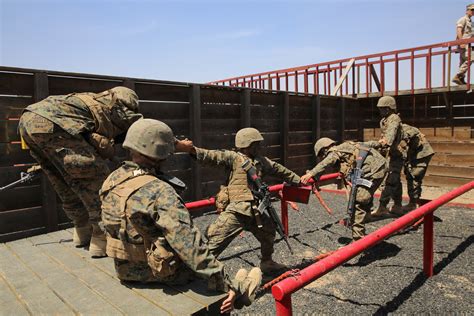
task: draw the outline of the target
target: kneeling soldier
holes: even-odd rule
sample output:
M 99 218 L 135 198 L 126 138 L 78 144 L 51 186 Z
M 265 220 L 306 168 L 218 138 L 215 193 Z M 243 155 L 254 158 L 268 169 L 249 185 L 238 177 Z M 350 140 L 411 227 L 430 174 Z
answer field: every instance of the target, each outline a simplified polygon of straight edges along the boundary
M 346 177 L 353 172 L 356 165 L 356 161 L 360 156 L 366 156 L 361 160 L 362 177 L 369 183 L 367 186 L 352 184 L 356 189 L 355 206 L 355 210 L 350 219 L 352 230 L 352 234 L 353 240 L 357 240 L 366 235 L 364 222 L 365 223 L 372 207 L 373 203 L 373 196 L 375 191 L 379 187 L 385 176 L 387 168 L 385 158 L 378 152 L 374 149 L 364 146 L 363 143 L 359 143 L 348 141 L 336 146 L 334 141 L 329 138 L 321 138 L 316 143 L 314 148 L 316 156 L 322 160 L 311 170 L 301 177 L 301 183 L 307 183 L 312 177 L 317 181 L 319 177 L 332 167 L 335 167 Z M 362 155 L 362 151 L 367 152 Z
M 67 95 L 51 96 L 26 108 L 20 119 L 19 128 L 22 138 L 29 147 L 31 155 L 36 159 L 62 201 L 64 211 L 74 225 L 73 243 L 77 246 L 87 246 L 90 242 L 89 251 L 92 257 L 100 257 L 105 256 L 105 237 L 98 224 L 100 220 L 100 201 L 98 193 L 103 182 L 110 172 L 105 159 L 114 157 L 113 144 L 114 138 L 125 133 L 131 124 L 142 117 L 138 112 L 138 97 L 133 90 L 123 87 L 116 87 L 100 93 L 75 93 Z
M 247 170 L 252 167 L 256 169 L 256 173 L 259 178 L 266 175 L 275 175 L 290 183 L 299 184 L 300 177 L 285 167 L 259 154 L 260 144 L 263 138 L 259 131 L 254 128 L 245 128 L 238 131 L 235 138 L 235 145 L 239 151 L 223 150 L 210 150 L 194 147 L 191 141 L 181 141 L 187 144 L 189 152 L 200 161 L 210 164 L 225 166 L 231 170 L 227 183 L 228 203 L 215 222 L 208 227 L 207 233 L 209 248 L 214 255 L 218 256 L 242 230 L 250 231 L 261 244 L 261 260 L 260 267 L 264 273 L 271 273 L 287 267 L 272 260 L 276 228 L 274 223 L 266 214 L 262 214 L 256 209 L 259 201 L 252 191 L 258 189 L 255 184 L 248 175 Z
M 408 194 L 410 199 L 408 204 L 402 208 L 405 211 L 410 211 L 418 207 L 418 200 L 420 199 L 422 190 L 422 182 L 431 159 L 435 152 L 420 130 L 412 126 L 406 124 L 402 124 L 403 138 L 407 146 L 406 151 L 406 158 L 404 166 L 404 172 L 406 177 Z
M 150 119 L 142 119 L 131 126 L 122 145 L 131 152 L 132 161 L 125 161 L 121 167 L 110 174 L 103 184 L 100 194 L 102 205 L 102 219 L 106 229 L 107 241 L 107 256 L 114 258 L 116 272 L 119 279 L 123 281 L 158 282 L 170 284 L 184 284 L 197 277 L 207 280 L 209 289 L 228 292 L 228 296 L 221 306 L 221 312 L 231 311 L 236 295 L 242 295 L 245 304 L 249 305 L 257 286 L 261 281 L 261 271 L 256 267 L 248 273 L 240 270 L 236 279 L 231 279 L 224 271 L 224 266 L 210 252 L 203 241 L 200 232 L 193 224 L 189 212 L 174 188 L 184 188 L 182 182 L 159 171 L 160 165 L 175 151 L 173 131 L 163 122 Z

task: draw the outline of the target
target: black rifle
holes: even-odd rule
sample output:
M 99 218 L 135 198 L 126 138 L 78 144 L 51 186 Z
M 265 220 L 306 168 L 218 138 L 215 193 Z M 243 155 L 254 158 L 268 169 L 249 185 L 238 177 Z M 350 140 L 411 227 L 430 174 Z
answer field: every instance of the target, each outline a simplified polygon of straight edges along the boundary
M 270 194 L 268 187 L 261 179 L 257 174 L 256 170 L 249 160 L 247 160 L 242 164 L 242 168 L 247 172 L 248 179 L 253 182 L 255 189 L 256 190 L 252 190 L 253 195 L 259 200 L 258 211 L 261 215 L 266 214 L 275 223 L 276 229 L 279 234 L 283 239 L 287 245 L 289 249 L 291 254 L 293 254 L 293 251 L 286 235 L 285 235 L 283 226 L 279 217 L 276 212 L 271 203 Z
M 352 218 L 355 211 L 355 205 L 357 190 L 358 186 L 363 186 L 369 189 L 374 184 L 368 180 L 363 178 L 364 174 L 362 168 L 362 166 L 370 150 L 371 149 L 364 146 L 360 146 L 358 154 L 356 158 L 356 166 L 352 170 L 350 174 L 350 181 L 352 185 L 347 208 L 347 214 L 349 218 L 345 222 L 347 226 L 349 226 Z
M 2 187 L 0 187 L 0 192 L 14 187 L 18 185 L 26 183 L 31 182 L 38 178 L 41 170 L 41 167 L 38 165 L 34 165 L 27 170 L 27 172 L 21 172 L 20 175 L 20 179 L 13 182 Z

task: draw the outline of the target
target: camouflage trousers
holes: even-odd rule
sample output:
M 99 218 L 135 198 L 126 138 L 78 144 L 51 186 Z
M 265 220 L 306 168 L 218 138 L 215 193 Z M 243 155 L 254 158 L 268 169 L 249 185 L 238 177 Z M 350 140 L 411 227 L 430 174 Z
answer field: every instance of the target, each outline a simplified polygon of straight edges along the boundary
M 425 175 L 432 156 L 428 156 L 414 161 L 410 163 L 405 164 L 404 168 L 404 172 L 406 177 L 407 185 L 407 191 L 411 202 L 415 202 L 421 197 L 422 189 L 422 181 Z
M 31 155 L 39 163 L 61 200 L 66 214 L 73 222 L 76 227 L 86 226 L 88 222 L 97 230 L 100 219 L 101 207 L 98 193 L 104 180 L 110 172 L 106 162 L 97 153 L 95 149 L 80 136 L 75 137 L 66 132 L 48 120 L 32 112 L 25 112 L 21 117 L 19 126 L 20 132 L 24 140 L 29 147 Z
M 368 180 L 372 182 L 372 186 L 368 188 L 361 186 L 357 187 L 356 199 L 355 204 L 355 211 L 351 219 L 352 231 L 352 236 L 354 240 L 358 240 L 366 235 L 365 224 L 373 206 L 373 197 L 375 192 L 382 183 L 386 173 L 386 169 L 382 168 L 377 172 Z
M 242 214 L 242 213 L 251 214 L 252 203 L 248 202 L 231 202 L 223 212 L 219 216 L 216 221 L 209 226 L 206 233 L 208 240 L 208 247 L 212 254 L 217 257 L 221 254 L 234 238 L 238 236 L 243 230 L 250 231 L 261 244 L 261 248 L 262 260 L 271 258 L 274 250 L 274 242 L 276 231 L 273 221 L 267 216 L 261 216 L 262 227 L 258 228 L 255 217 Z
M 459 69 L 457 75 L 460 77 L 465 77 L 465 75 L 469 67 L 473 61 L 474 59 L 474 54 L 471 50 L 471 59 L 472 60 L 468 61 L 468 50 L 465 48 L 460 48 L 459 54 L 460 56 Z
M 390 199 L 392 199 L 396 205 L 401 205 L 402 199 L 402 186 L 400 176 L 401 178 L 401 171 L 403 167 L 404 162 L 402 156 L 396 156 L 394 157 L 390 157 L 389 162 L 388 170 L 388 174 L 384 182 L 381 186 L 381 190 L 380 205 L 385 206 L 390 202 Z
M 185 284 L 189 282 L 193 279 L 193 272 L 188 267 L 184 266 L 180 269 L 178 269 L 177 273 L 164 279 L 156 277 L 152 272 L 150 267 L 147 262 L 133 262 L 125 260 L 114 258 L 114 263 L 117 276 L 121 281 L 133 281 L 146 283 L 153 282 L 158 282 L 166 284 L 175 285 L 180 285 Z

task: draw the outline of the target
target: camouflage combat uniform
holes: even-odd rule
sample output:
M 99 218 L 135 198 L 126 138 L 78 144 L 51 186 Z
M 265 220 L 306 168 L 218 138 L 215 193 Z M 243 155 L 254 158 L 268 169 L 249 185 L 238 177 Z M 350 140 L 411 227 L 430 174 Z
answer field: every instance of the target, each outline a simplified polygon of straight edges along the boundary
M 123 163 L 121 167 L 111 173 L 104 183 L 100 193 L 102 204 L 102 219 L 107 233 L 107 254 L 114 259 L 116 272 L 119 279 L 125 281 L 158 282 L 173 284 L 184 284 L 196 277 L 208 280 L 209 288 L 213 290 L 226 291 L 230 288 L 242 294 L 238 282 L 230 279 L 224 271 L 224 266 L 212 255 L 204 242 L 198 229 L 194 226 L 190 215 L 183 202 L 172 186 L 160 178 L 160 174 L 153 169 L 146 169 L 133 162 L 128 161 Z M 147 262 L 145 251 L 149 248 L 149 244 L 158 240 L 177 258 L 173 267 L 174 271 L 168 275 L 154 274 Z M 124 253 L 117 252 L 117 243 L 126 248 Z
M 474 55 L 471 51 L 471 61 L 468 61 L 468 44 L 464 48 L 460 48 L 459 51 L 460 60 L 459 64 L 459 68 L 457 76 L 461 78 L 464 78 L 468 69 L 470 65 L 474 59 Z M 467 39 L 473 37 L 472 28 L 472 23 L 471 19 L 467 14 L 458 20 L 455 27 L 462 29 L 462 39 Z
M 415 202 L 421 197 L 422 187 L 422 181 L 424 177 L 430 161 L 435 152 L 420 130 L 412 126 L 406 124 L 402 124 L 403 135 L 403 139 L 406 144 L 406 158 L 404 168 L 404 172 L 406 176 L 408 194 L 410 198 L 410 202 Z
M 379 152 L 374 149 L 370 148 L 367 156 L 362 165 L 362 169 L 364 174 L 363 178 L 372 182 L 372 186 L 368 188 L 362 186 L 358 186 L 356 195 L 355 210 L 354 216 L 351 220 L 352 226 L 352 234 L 354 241 L 361 238 L 366 235 L 364 222 L 368 213 L 369 215 L 373 204 L 373 195 L 382 182 L 385 176 L 387 168 L 385 158 Z M 354 142 L 348 141 L 339 145 L 331 147 L 328 151 L 326 157 L 321 161 L 311 170 L 307 172 L 317 179 L 327 171 L 334 167 L 338 169 L 347 178 L 351 172 L 355 165 L 355 161 L 361 144 Z
M 62 201 L 65 213 L 73 222 L 75 227 L 85 226 L 89 221 L 95 229 L 100 219 L 100 204 L 98 192 L 105 178 L 110 172 L 106 161 L 98 153 L 98 149 L 90 144 L 90 136 L 94 135 L 112 139 L 116 136 L 126 131 L 129 126 L 142 116 L 123 106 L 117 105 L 112 111 L 104 105 L 104 109 L 99 105 L 94 113 L 84 101 L 81 96 L 90 97 L 102 96 L 101 100 L 108 103 L 112 102 L 111 95 L 105 92 L 101 94 L 86 93 L 52 96 L 27 107 L 20 120 L 19 129 L 23 139 L 29 147 L 31 155 L 37 160 Z M 109 120 L 105 124 L 99 120 Z M 95 112 L 102 110 L 100 115 Z
M 248 159 L 255 167 L 259 176 L 272 175 L 278 176 L 288 182 L 295 183 L 300 183 L 300 177 L 290 170 L 283 166 L 265 157 L 259 156 L 253 159 L 235 151 L 223 150 L 208 150 L 195 147 L 197 160 L 201 161 L 208 164 L 221 165 L 226 167 L 231 170 L 228 181 L 228 186 L 229 203 L 214 223 L 209 226 L 207 230 L 208 244 L 211 251 L 214 255 L 218 256 L 243 229 L 251 232 L 261 244 L 262 260 L 270 259 L 274 250 L 274 242 L 276 230 L 274 224 L 271 219 L 260 215 L 263 228 L 258 228 L 255 217 L 256 202 L 251 191 L 252 184 L 248 181 L 246 171 L 242 168 L 242 164 Z
M 380 199 L 380 205 L 387 206 L 391 198 L 394 200 L 394 205 L 401 205 L 402 186 L 400 178 L 403 165 L 403 155 L 400 147 L 400 143 L 402 135 L 401 120 L 398 114 L 393 113 L 385 117 L 380 121 L 381 135 L 381 140 L 383 144 L 382 152 L 388 152 L 388 158 L 389 164 L 388 169 L 388 174 L 384 183 L 382 183 L 381 188 L 382 193 Z

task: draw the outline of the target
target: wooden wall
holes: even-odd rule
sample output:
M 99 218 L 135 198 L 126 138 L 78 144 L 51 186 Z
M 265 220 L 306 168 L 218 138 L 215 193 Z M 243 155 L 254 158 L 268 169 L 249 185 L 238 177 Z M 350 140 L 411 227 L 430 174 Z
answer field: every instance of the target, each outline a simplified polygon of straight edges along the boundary
M 145 117 L 159 119 L 170 125 L 177 137 L 189 137 L 198 146 L 211 149 L 232 148 L 236 131 L 243 127 L 254 127 L 260 130 L 264 136 L 265 154 L 270 158 L 280 162 L 300 174 L 314 165 L 313 148 L 314 141 L 321 136 L 333 137 L 338 140 L 361 138 L 358 120 L 354 120 L 354 115 L 358 113 L 358 100 L 323 96 L 301 95 L 285 92 L 212 86 L 175 82 L 129 78 L 0 67 L 0 187 L 17 180 L 21 172 L 26 170 L 34 161 L 27 151 L 21 150 L 17 129 L 18 121 L 24 107 L 51 95 L 59 95 L 74 92 L 99 92 L 120 85 L 135 89 L 140 99 L 140 110 Z M 0 193 L 0 242 L 52 231 L 70 225 L 55 194 L 46 178 L 42 176 L 41 180 Z M 187 201 L 213 196 L 226 178 L 227 170 L 197 165 L 187 154 L 175 154 L 163 167 L 166 171 L 182 179 L 189 187 L 182 197 Z M 121 158 L 125 158 L 126 153 L 118 147 Z

